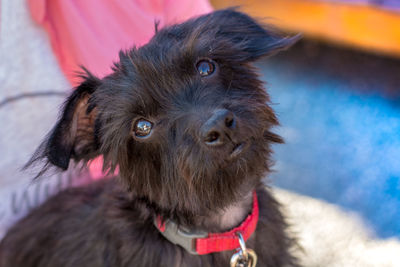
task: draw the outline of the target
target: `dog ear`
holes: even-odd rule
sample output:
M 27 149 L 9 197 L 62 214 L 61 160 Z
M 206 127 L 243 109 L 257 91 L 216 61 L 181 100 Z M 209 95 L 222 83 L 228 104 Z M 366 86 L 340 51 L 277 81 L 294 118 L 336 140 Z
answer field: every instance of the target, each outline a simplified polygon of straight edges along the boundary
M 214 31 L 216 38 L 213 40 L 218 43 L 215 45 L 211 45 L 211 47 L 215 47 L 215 51 L 213 53 L 220 54 L 224 58 L 229 58 L 241 61 L 253 61 L 265 56 L 269 56 L 278 52 L 279 51 L 287 49 L 302 37 L 300 34 L 290 37 L 284 36 L 276 29 L 271 26 L 263 25 L 260 24 L 246 14 L 236 11 L 234 7 L 229 9 L 220 10 L 208 15 L 210 17 L 203 22 L 210 24 L 209 30 Z M 212 30 L 213 28 L 217 30 Z
M 96 120 L 97 108 L 91 101 L 91 95 L 101 83 L 101 81 L 85 70 L 85 74 L 81 75 L 83 81 L 73 92 L 68 98 L 65 103 L 60 118 L 45 140 L 39 147 L 24 168 L 28 167 L 39 160 L 45 159 L 46 163 L 42 170 L 38 175 L 42 175 L 49 167 L 49 163 L 64 170 L 67 170 L 71 157 L 77 161 L 84 160 L 88 161 L 98 155 L 98 143 L 96 125 Z

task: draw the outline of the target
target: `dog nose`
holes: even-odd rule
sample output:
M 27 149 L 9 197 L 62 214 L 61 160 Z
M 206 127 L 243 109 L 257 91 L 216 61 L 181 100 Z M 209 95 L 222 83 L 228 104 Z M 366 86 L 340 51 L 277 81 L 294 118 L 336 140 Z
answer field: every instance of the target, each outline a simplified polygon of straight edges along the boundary
M 205 144 L 209 146 L 219 146 L 225 144 L 227 141 L 232 139 L 232 135 L 233 131 L 236 127 L 236 121 L 233 113 L 225 109 L 218 109 L 213 112 L 211 117 L 204 123 L 200 130 L 201 136 Z

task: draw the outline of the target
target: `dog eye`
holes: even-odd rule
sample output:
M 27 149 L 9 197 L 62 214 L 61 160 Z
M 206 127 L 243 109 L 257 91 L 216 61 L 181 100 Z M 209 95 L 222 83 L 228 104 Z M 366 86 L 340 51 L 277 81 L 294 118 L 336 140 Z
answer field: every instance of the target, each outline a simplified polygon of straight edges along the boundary
M 136 121 L 134 127 L 134 132 L 135 136 L 140 137 L 145 137 L 149 135 L 151 133 L 152 127 L 153 126 L 151 122 L 144 119 L 140 119 Z
M 215 66 L 213 62 L 208 60 L 200 60 L 197 64 L 196 66 L 198 71 L 201 76 L 207 76 L 213 73 L 215 69 Z

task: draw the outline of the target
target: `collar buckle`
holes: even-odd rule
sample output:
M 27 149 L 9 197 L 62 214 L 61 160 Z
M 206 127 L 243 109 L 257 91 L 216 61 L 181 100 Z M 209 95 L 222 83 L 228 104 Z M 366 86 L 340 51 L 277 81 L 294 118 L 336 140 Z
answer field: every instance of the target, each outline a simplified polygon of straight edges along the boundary
M 203 238 L 208 237 L 208 233 L 204 231 L 190 231 L 187 229 L 180 227 L 174 222 L 170 220 L 167 220 L 163 223 L 166 225 L 162 228 L 166 230 L 160 232 L 166 239 L 173 243 L 182 247 L 191 254 L 198 255 L 196 248 L 196 240 L 199 238 Z M 160 229 L 159 224 L 155 221 L 156 228 Z

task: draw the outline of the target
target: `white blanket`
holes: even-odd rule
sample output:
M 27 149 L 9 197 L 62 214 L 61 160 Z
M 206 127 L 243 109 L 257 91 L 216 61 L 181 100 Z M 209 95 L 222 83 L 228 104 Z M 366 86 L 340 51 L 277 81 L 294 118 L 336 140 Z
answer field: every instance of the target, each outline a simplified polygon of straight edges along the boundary
M 396 267 L 400 266 L 400 240 L 396 239 L 392 239 L 382 240 L 375 237 L 372 232 L 362 221 L 356 214 L 343 211 L 337 206 L 326 203 L 326 202 L 275 188 L 274 191 L 277 198 L 283 205 L 283 209 L 291 226 L 291 233 L 298 237 L 299 243 L 304 252 L 296 251 L 304 266 L 311 267 Z

